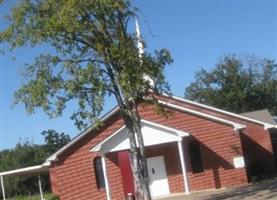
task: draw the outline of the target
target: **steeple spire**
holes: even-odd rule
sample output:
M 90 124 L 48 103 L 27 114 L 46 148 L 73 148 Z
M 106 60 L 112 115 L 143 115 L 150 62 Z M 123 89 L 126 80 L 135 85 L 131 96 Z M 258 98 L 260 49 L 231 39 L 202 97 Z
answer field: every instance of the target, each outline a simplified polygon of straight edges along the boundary
M 142 56 L 144 53 L 144 52 L 141 36 L 140 30 L 137 18 L 135 18 L 136 33 L 137 37 L 137 47 L 139 51 L 138 50 L 139 56 L 139 58 L 142 58 Z M 146 74 L 145 73 L 143 77 L 145 81 L 149 83 L 151 87 L 154 87 L 154 83 L 153 79 L 148 75 Z M 143 64 L 142 62 L 141 60 L 141 64 Z
M 144 52 L 143 47 L 141 36 L 140 30 L 137 18 L 135 18 L 136 31 L 137 37 L 137 47 L 139 51 L 139 57 L 141 58 Z

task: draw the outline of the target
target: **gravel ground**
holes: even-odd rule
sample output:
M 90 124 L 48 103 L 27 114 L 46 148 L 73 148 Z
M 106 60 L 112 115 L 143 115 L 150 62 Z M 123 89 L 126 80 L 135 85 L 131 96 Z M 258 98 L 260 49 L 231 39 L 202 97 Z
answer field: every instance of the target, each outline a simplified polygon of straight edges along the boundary
M 191 195 L 187 195 L 177 194 L 174 196 L 170 197 L 162 198 L 162 200 L 277 200 L 277 179 L 263 183 L 241 187 L 217 190 L 204 192 L 192 193 Z

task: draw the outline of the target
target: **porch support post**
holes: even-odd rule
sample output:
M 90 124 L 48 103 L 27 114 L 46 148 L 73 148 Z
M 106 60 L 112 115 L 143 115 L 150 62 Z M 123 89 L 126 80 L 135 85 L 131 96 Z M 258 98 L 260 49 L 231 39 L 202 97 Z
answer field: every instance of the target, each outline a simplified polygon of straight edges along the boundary
M 38 182 L 40 194 L 40 199 L 43 200 L 44 200 L 43 192 L 42 188 L 41 179 L 40 175 L 38 175 Z
M 2 194 L 3 200 L 6 200 L 5 192 L 4 183 L 3 176 L 0 177 L 1 178 L 1 182 Z
M 109 200 L 111 200 L 111 197 L 109 185 L 107 174 L 107 170 L 106 165 L 105 155 L 101 156 L 101 159 L 103 171 L 105 183 L 106 199 Z
M 182 138 L 181 141 L 178 141 L 178 146 L 179 154 L 181 165 L 183 176 L 185 191 L 186 194 L 190 194 L 189 187 L 188 177 L 187 174 L 186 169 L 186 165 L 184 157 L 183 147 L 182 142 Z

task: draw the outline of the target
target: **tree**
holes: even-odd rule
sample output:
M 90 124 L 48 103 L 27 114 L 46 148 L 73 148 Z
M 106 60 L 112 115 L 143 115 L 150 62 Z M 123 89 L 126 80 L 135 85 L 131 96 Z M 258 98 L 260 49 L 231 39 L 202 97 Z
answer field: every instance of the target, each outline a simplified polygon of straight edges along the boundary
M 64 133 L 59 133 L 54 130 L 51 129 L 46 131 L 46 130 L 41 133 L 44 137 L 45 147 L 45 151 L 47 155 L 48 156 L 49 156 L 61 148 L 65 145 L 70 142 L 70 136 Z
M 0 33 L 0 41 L 9 43 L 12 49 L 26 45 L 34 46 L 46 43 L 54 48 L 56 53 L 54 55 L 46 54 L 36 57 L 34 63 L 25 68 L 24 74 L 25 82 L 19 90 L 15 93 L 16 103 L 23 102 L 28 112 L 33 113 L 36 108 L 40 107 L 51 117 L 61 116 L 62 112 L 70 101 L 77 102 L 78 110 L 71 115 L 76 124 L 80 128 L 97 119 L 103 108 L 105 97 L 113 94 L 119 106 L 121 114 L 127 129 L 130 142 L 130 149 L 131 161 L 137 194 L 137 199 L 151 199 L 149 189 L 146 159 L 144 153 L 144 145 L 141 130 L 140 118 L 137 108 L 139 103 L 146 100 L 151 103 L 157 104 L 153 94 L 157 92 L 169 92 L 163 73 L 164 67 L 172 62 L 169 52 L 165 49 L 152 53 L 148 53 L 138 56 L 137 41 L 136 35 L 130 31 L 129 25 L 136 15 L 137 9 L 133 7 L 128 0 L 62 0 L 58 1 L 50 0 L 21 0 L 14 6 L 9 17 L 9 26 Z M 155 88 L 144 76 L 149 76 L 155 83 Z M 136 145 L 135 134 L 139 140 Z
M 7 150 L 0 151 L 0 172 L 4 171 L 13 170 L 26 167 L 42 164 L 45 160 L 50 155 L 70 141 L 70 136 L 64 133 L 59 133 L 53 130 L 48 130 L 41 133 L 44 136 L 45 144 L 39 145 L 34 144 L 28 140 L 21 141 L 16 144 L 15 148 Z M 13 177 L 5 176 L 6 195 L 12 197 L 21 195 L 25 195 L 34 194 L 38 192 L 37 178 L 34 176 L 11 176 Z M 44 191 L 50 191 L 50 188 L 48 175 L 42 175 L 41 177 Z M 0 192 L 0 198 L 2 195 Z
M 0 171 L 5 171 L 12 170 L 29 166 L 34 165 L 41 164 L 43 158 L 41 158 L 41 147 L 33 144 L 27 140 L 26 141 L 18 142 L 15 148 L 10 150 L 4 150 L 0 152 L 0 156 L 1 160 L 0 165 Z M 6 194 L 9 196 L 16 196 L 24 194 L 33 194 L 38 191 L 37 185 L 37 181 L 36 177 L 32 176 L 19 176 L 11 177 L 7 176 L 6 178 L 5 176 Z
M 240 56 L 232 55 L 230 56 L 224 56 L 212 71 L 207 71 L 203 69 L 196 73 L 195 80 L 190 86 L 186 88 L 185 97 L 189 99 L 230 111 L 239 113 L 257 110 L 260 109 L 268 108 L 273 115 L 277 116 L 277 64 L 274 60 L 266 59 L 260 59 L 254 56 L 247 55 L 243 58 L 238 58 Z

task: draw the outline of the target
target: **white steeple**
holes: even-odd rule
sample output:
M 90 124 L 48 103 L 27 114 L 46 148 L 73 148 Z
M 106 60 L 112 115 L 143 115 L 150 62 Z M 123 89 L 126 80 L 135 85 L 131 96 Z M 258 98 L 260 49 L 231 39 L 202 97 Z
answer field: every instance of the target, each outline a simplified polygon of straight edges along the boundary
M 136 31 L 137 37 L 137 47 L 139 51 L 139 58 L 142 58 L 142 56 L 144 52 L 141 36 L 140 30 L 137 18 L 135 18 Z M 145 74 L 144 77 L 143 77 L 145 81 L 149 82 L 150 86 L 153 87 L 154 87 L 154 82 L 153 80 L 149 75 Z
M 135 18 L 136 31 L 137 37 L 137 47 L 139 51 L 139 57 L 141 58 L 144 52 L 143 47 L 143 45 L 141 39 L 141 35 L 139 26 L 137 18 Z

